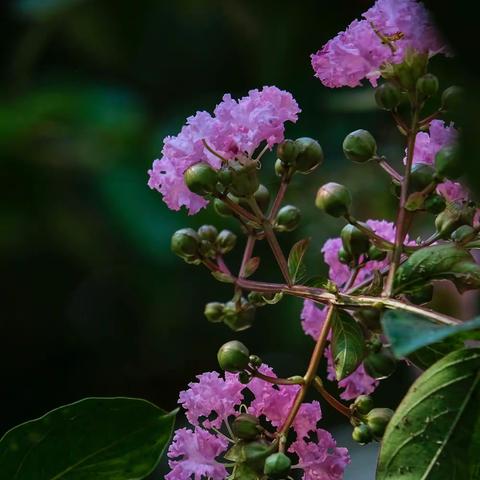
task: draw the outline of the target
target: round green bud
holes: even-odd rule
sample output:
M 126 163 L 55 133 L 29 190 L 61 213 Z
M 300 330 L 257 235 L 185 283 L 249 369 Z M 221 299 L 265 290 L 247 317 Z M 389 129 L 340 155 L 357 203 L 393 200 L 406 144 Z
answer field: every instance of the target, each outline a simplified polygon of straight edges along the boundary
M 434 179 L 435 174 L 435 170 L 432 166 L 422 163 L 418 163 L 413 166 L 411 170 L 410 179 L 410 191 L 421 191 L 429 185 Z
M 424 203 L 424 207 L 427 212 L 434 214 L 438 214 L 444 210 L 446 206 L 446 202 L 444 198 L 440 195 L 434 193 L 427 198 Z
M 451 86 L 444 90 L 441 97 L 441 101 L 442 109 L 454 112 L 458 111 L 460 109 L 463 102 L 463 88 L 456 86 Z
M 447 238 L 458 228 L 463 225 L 467 225 L 471 224 L 473 219 L 472 214 L 473 210 L 468 207 L 469 206 L 463 208 L 453 204 L 448 204 L 446 208 L 435 218 L 435 226 L 440 237 L 441 238 Z
M 344 250 L 353 257 L 357 258 L 368 251 L 370 246 L 370 242 L 369 237 L 365 233 L 355 226 L 348 223 L 342 230 L 340 234 Z
M 275 167 L 274 165 L 275 170 L 275 174 L 280 177 L 282 177 L 286 172 L 288 168 L 288 166 L 283 163 L 281 159 L 277 159 L 275 162 Z
M 204 196 L 212 193 L 216 191 L 216 185 L 218 180 L 218 176 L 216 171 L 206 163 L 197 163 L 187 169 L 184 174 L 184 178 L 186 185 L 190 191 L 199 195 Z
M 258 440 L 246 444 L 244 448 L 245 463 L 254 469 L 260 472 L 264 472 L 263 471 L 265 460 L 272 451 L 272 446 L 268 443 L 264 441 Z
M 373 408 L 368 414 L 366 418 L 368 427 L 374 436 L 378 438 L 382 437 L 389 422 L 393 416 L 394 412 L 388 408 Z
M 359 413 L 364 415 L 365 414 L 369 413 L 374 407 L 374 402 L 372 398 L 372 397 L 365 395 L 360 395 L 355 399 L 354 404 L 355 408 Z
M 288 456 L 281 452 L 277 452 L 268 456 L 265 461 L 264 469 L 264 473 L 274 478 L 278 478 L 278 476 L 283 476 L 287 474 L 290 470 L 291 466 L 291 461 Z
M 243 440 L 253 440 L 258 436 L 259 432 L 259 422 L 258 418 L 254 416 L 249 414 L 243 413 L 236 417 L 231 426 L 234 436 Z
M 380 321 L 381 313 L 379 309 L 366 307 L 361 309 L 356 312 L 356 316 L 362 324 L 369 330 L 375 332 L 381 331 L 381 326 Z
M 260 209 L 264 212 L 267 210 L 270 203 L 270 192 L 267 187 L 261 184 L 260 184 L 257 190 L 254 195 L 254 197 Z
M 367 343 L 367 349 L 373 353 L 377 353 L 381 351 L 383 347 L 383 344 L 381 340 L 378 336 L 372 336 Z
M 322 148 L 316 140 L 308 137 L 302 137 L 295 140 L 297 151 L 297 156 L 295 162 L 295 170 L 301 173 L 305 173 L 306 174 L 312 171 L 322 163 L 323 163 L 324 157 Z
M 393 84 L 387 81 L 375 89 L 375 99 L 377 104 L 380 108 L 388 111 L 393 110 L 401 103 L 402 97 L 400 90 Z
M 225 187 L 231 186 L 230 185 L 232 181 L 232 172 L 228 165 L 223 165 L 218 171 L 217 173 L 218 177 L 218 181 Z
M 219 253 L 223 255 L 231 251 L 236 245 L 237 237 L 234 233 L 230 231 L 225 229 L 220 232 L 216 238 L 215 245 Z
M 202 225 L 198 230 L 197 232 L 200 238 L 201 239 L 210 242 L 214 243 L 217 237 L 218 233 L 217 229 L 214 226 L 210 225 Z
M 377 148 L 376 142 L 373 136 L 368 131 L 361 129 L 359 129 L 347 135 L 343 142 L 343 150 L 346 157 L 350 160 L 361 163 L 367 162 L 376 154 Z
M 463 174 L 463 168 L 459 152 L 458 145 L 450 145 L 452 146 L 447 146 L 438 151 L 435 157 L 435 167 L 437 172 L 440 176 L 445 177 L 449 179 L 456 179 Z
M 472 226 L 468 225 L 463 225 L 456 229 L 451 235 L 452 240 L 456 242 L 463 242 L 473 240 L 477 234 L 477 232 Z
M 250 355 L 249 360 L 251 365 L 255 367 L 260 367 L 262 364 L 262 359 L 257 355 Z
M 371 442 L 373 439 L 372 435 L 369 428 L 366 424 L 362 423 L 359 424 L 361 425 L 356 426 L 353 430 L 352 435 L 352 439 L 356 442 L 362 445 L 364 445 Z
M 286 139 L 278 145 L 277 148 L 277 156 L 281 161 L 284 165 L 291 166 L 295 163 L 297 157 L 298 151 L 298 147 L 296 142 L 290 139 Z
M 420 77 L 417 81 L 416 87 L 419 94 L 424 97 L 427 98 L 435 95 L 439 88 L 439 83 L 438 78 L 434 75 L 430 73 L 426 73 L 426 74 Z
M 238 341 L 234 340 L 226 343 L 220 348 L 217 354 L 218 363 L 223 370 L 230 372 L 239 372 L 245 369 L 249 363 L 249 352 L 246 346 Z
M 432 300 L 433 296 L 434 289 L 432 284 L 427 284 L 420 287 L 415 288 L 407 293 L 406 296 L 410 302 L 415 304 L 420 305 L 430 302 Z
M 250 382 L 252 378 L 250 374 L 247 372 L 243 371 L 238 373 L 238 379 L 240 383 L 245 385 L 249 383 Z
M 215 198 L 213 202 L 213 207 L 216 213 L 221 216 L 224 217 L 228 217 L 233 215 L 233 213 L 229 206 L 223 201 L 217 198 Z
M 189 258 L 196 257 L 198 254 L 200 243 L 200 239 L 197 233 L 194 229 L 189 228 L 185 228 L 179 230 L 174 233 L 171 239 L 171 248 L 172 252 L 179 256 L 183 258 Z
M 206 316 L 207 320 L 213 323 L 217 323 L 222 321 L 223 319 L 224 304 L 219 302 L 211 302 L 206 304 L 204 311 L 204 315 Z
M 238 197 L 248 197 L 255 194 L 259 187 L 260 186 L 258 177 L 257 164 L 254 162 L 250 162 L 246 164 L 242 164 L 235 162 L 230 164 L 230 168 L 232 175 L 231 182 L 229 186 L 231 192 Z
M 352 198 L 348 189 L 344 186 L 337 183 L 331 182 L 322 186 L 317 193 L 315 203 L 316 207 L 324 211 L 328 214 L 335 217 L 339 217 L 347 214 L 352 202 Z
M 385 259 L 387 255 L 386 251 L 381 250 L 374 245 L 372 243 L 369 248 L 367 254 L 369 259 L 375 261 L 381 261 Z
M 396 363 L 395 359 L 391 356 L 382 352 L 369 354 L 364 361 L 364 367 L 366 372 L 372 377 L 377 380 L 388 378 L 396 369 Z
M 234 331 L 242 331 L 251 327 L 255 319 L 255 307 L 247 302 L 245 299 L 242 299 L 241 306 L 240 308 L 237 308 L 236 302 L 231 301 L 226 303 L 224 313 L 224 317 L 223 322 L 228 326 Z
M 341 264 L 349 265 L 353 262 L 354 258 L 351 254 L 350 254 L 342 247 L 340 247 L 339 251 L 338 249 L 337 257 Z
M 296 229 L 300 222 L 301 218 L 301 214 L 300 210 L 296 207 L 292 205 L 286 205 L 280 209 L 277 215 L 275 222 L 277 230 L 282 231 L 290 232 Z

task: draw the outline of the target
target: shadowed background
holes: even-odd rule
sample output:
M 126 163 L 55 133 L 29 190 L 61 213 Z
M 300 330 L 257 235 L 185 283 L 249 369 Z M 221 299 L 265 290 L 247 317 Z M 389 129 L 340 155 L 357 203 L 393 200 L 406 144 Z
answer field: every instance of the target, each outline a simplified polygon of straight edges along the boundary
M 202 315 L 205 302 L 229 300 L 230 288 L 215 281 L 204 268 L 188 266 L 170 252 L 169 240 L 175 229 L 209 223 L 239 231 L 234 222 L 218 218 L 210 208 L 193 217 L 167 210 L 158 193 L 147 188 L 147 170 L 160 153 L 163 136 L 178 133 L 186 117 L 198 110 L 211 110 L 226 91 L 241 97 L 250 89 L 272 84 L 292 92 L 303 111 L 296 125 L 287 124 L 287 137 L 310 136 L 321 141 L 327 162 L 312 175 L 296 177 L 286 199 L 302 208 L 303 223 L 296 232 L 281 236 L 285 250 L 297 239 L 307 236 L 314 238 L 309 254 L 309 274 L 327 275 L 320 251 L 325 239 L 337 234 L 344 224 L 313 209 L 316 188 L 327 181 L 339 181 L 349 186 L 355 198 L 354 212 L 357 217 L 394 219 L 396 204 L 387 177 L 372 165 L 352 165 L 342 157 L 341 141 L 349 131 L 363 127 L 375 133 L 382 152 L 400 166 L 404 145 L 388 114 L 375 108 L 372 88 L 328 90 L 313 75 L 308 56 L 371 5 L 371 1 L 305 2 L 218 0 L 137 1 L 101 0 L 22 0 L 2 3 L 0 137 L 2 199 L 0 203 L 1 331 L 2 418 L 0 432 L 62 404 L 93 395 L 122 395 L 144 397 L 168 410 L 175 407 L 178 394 L 196 374 L 217 368 L 215 353 L 223 341 L 239 338 L 284 376 L 301 372 L 309 358 L 312 341 L 303 334 L 299 320 L 301 301 L 290 299 L 259 311 L 252 330 L 233 335 L 225 326 L 209 324 Z M 459 55 L 454 59 L 434 58 L 431 70 L 439 75 L 442 89 L 456 82 L 468 86 L 468 101 L 464 109 L 467 178 L 474 192 L 480 183 L 475 155 L 478 147 L 478 64 L 473 61 L 468 15 L 460 2 L 454 7 L 430 2 L 438 21 Z M 394 406 L 409 383 L 408 373 L 402 369 L 378 391 L 379 405 Z M 476 297 L 471 296 L 460 305 L 458 297 L 442 295 L 436 306 L 467 318 L 476 311 Z M 368 467 L 356 459 L 346 478 L 371 479 L 375 446 L 352 451 L 371 463 Z M 324 407 L 325 428 L 341 428 L 339 444 L 349 444 L 350 429 L 336 414 Z M 262 264 L 256 278 L 273 280 L 281 278 L 267 248 L 261 247 Z M 274 153 L 266 155 L 261 180 L 274 192 L 279 180 L 273 173 Z M 416 232 L 430 233 L 434 219 L 426 216 Z M 239 265 L 242 238 L 228 262 Z

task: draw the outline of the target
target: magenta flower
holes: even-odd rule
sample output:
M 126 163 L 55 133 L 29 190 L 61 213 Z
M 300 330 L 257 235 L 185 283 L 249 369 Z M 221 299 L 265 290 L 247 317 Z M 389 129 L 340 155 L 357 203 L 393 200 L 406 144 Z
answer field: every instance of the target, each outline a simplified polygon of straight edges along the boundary
M 345 469 L 350 462 L 350 457 L 346 448 L 337 447 L 335 441 L 329 432 L 322 429 L 316 429 L 316 441 L 311 441 L 304 439 L 298 439 L 290 446 L 289 451 L 296 454 L 299 458 L 298 466 L 304 470 L 303 480 L 341 480 Z
M 206 478 L 214 480 L 223 480 L 229 475 L 224 466 L 215 459 L 227 449 L 228 443 L 226 438 L 214 435 L 201 428 L 197 428 L 194 430 L 183 428 L 177 430 L 168 451 L 169 463 L 171 470 L 165 477 L 166 480 L 191 480 L 189 479 L 199 480 Z
M 387 63 L 401 63 L 408 48 L 423 53 L 427 53 L 431 56 L 440 53 L 447 53 L 447 49 L 432 23 L 428 13 L 422 4 L 414 0 L 378 0 L 375 5 L 362 15 L 365 19 L 355 20 L 343 31 L 324 45 L 321 50 L 311 56 L 312 64 L 315 74 L 325 86 L 333 88 L 345 86 L 354 87 L 358 86 L 364 78 L 368 79 L 372 85 L 376 86 L 382 66 Z M 389 41 L 390 45 L 386 44 L 385 39 Z
M 437 186 L 436 192 L 443 196 L 447 202 L 460 202 L 467 201 L 469 197 L 469 192 L 464 186 L 457 182 L 449 181 L 445 181 Z
M 251 90 L 248 95 L 238 100 L 233 100 L 229 94 L 224 95 L 222 101 L 216 106 L 213 116 L 205 111 L 199 112 L 187 119 L 187 123 L 177 136 L 169 136 L 165 138 L 161 158 L 154 161 L 149 174 L 148 186 L 161 192 L 164 200 L 170 209 L 178 210 L 184 205 L 190 214 L 195 214 L 208 203 L 204 198 L 189 191 L 184 182 L 183 175 L 186 169 L 198 162 L 205 162 L 215 169 L 220 168 L 221 160 L 205 148 L 204 141 L 226 160 L 239 159 L 244 162 L 248 161 L 258 147 L 264 142 L 270 148 L 284 139 L 284 122 L 289 121 L 296 122 L 300 109 L 291 94 L 271 85 L 260 90 Z

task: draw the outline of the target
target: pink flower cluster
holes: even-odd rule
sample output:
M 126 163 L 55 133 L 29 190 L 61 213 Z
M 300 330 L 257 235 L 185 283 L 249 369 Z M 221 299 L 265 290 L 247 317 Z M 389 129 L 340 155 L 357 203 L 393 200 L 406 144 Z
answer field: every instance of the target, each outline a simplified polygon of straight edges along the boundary
M 361 84 L 361 80 L 367 78 L 374 87 L 380 75 L 380 68 L 387 63 L 401 63 L 407 50 L 412 49 L 422 53 L 427 53 L 432 56 L 438 53 L 446 53 L 447 49 L 435 28 L 427 11 L 422 4 L 414 0 L 378 0 L 369 10 L 362 14 L 362 19 L 353 21 L 344 32 L 340 33 L 324 45 L 321 50 L 311 56 L 312 64 L 315 74 L 326 87 L 340 87 L 344 86 L 355 87 Z
M 198 162 L 206 162 L 215 169 L 219 169 L 221 161 L 204 146 L 204 141 L 215 151 L 226 159 L 250 157 L 263 141 L 270 147 L 282 141 L 284 137 L 284 122 L 289 121 L 296 122 L 300 110 L 292 95 L 273 86 L 269 86 L 259 90 L 251 90 L 248 95 L 236 101 L 228 94 L 224 94 L 222 101 L 216 106 L 213 115 L 204 111 L 198 112 L 187 119 L 187 123 L 177 136 L 167 136 L 164 140 L 161 158 L 154 161 L 149 176 L 148 186 L 162 193 L 164 200 L 170 209 L 178 210 L 183 206 L 187 207 L 189 214 L 195 214 L 208 203 L 204 198 L 189 191 L 184 182 L 183 175 L 186 169 Z
M 224 480 L 229 474 L 219 458 L 227 451 L 229 446 L 226 437 L 219 433 L 220 429 L 237 416 L 240 410 L 240 404 L 246 406 L 247 398 L 253 397 L 247 409 L 250 414 L 263 418 L 274 427 L 280 427 L 287 417 L 289 410 L 300 387 L 296 385 L 285 385 L 277 386 L 257 378 L 252 379 L 248 385 L 244 385 L 239 382 L 237 375 L 228 373 L 223 377 L 216 372 L 208 372 L 197 376 L 197 381 L 190 383 L 188 389 L 180 393 L 179 403 L 184 407 L 188 419 L 194 428 L 177 430 L 168 451 L 170 473 L 165 476 L 166 480 L 199 480 L 205 477 L 214 480 Z M 296 440 L 291 446 L 289 451 L 297 455 L 299 460 L 299 465 L 304 471 L 303 480 L 342 480 L 343 472 L 350 461 L 347 449 L 338 447 L 330 434 L 316 426 L 322 417 L 320 405 L 316 400 L 310 403 L 303 403 L 294 421 L 293 428 L 296 433 Z M 274 370 L 263 364 L 260 370 L 264 375 L 275 377 Z M 316 440 L 312 441 L 312 434 L 316 434 Z

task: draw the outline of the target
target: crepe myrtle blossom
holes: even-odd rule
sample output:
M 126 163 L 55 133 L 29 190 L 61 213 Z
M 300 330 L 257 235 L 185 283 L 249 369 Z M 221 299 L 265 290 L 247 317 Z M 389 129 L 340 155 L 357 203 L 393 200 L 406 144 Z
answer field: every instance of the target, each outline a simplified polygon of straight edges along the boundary
M 148 185 L 162 194 L 164 200 L 170 209 L 178 210 L 184 205 L 190 214 L 195 214 L 208 203 L 204 198 L 192 192 L 186 187 L 183 176 L 185 170 L 196 163 L 205 162 L 215 169 L 220 167 L 221 159 L 209 151 L 205 143 L 227 161 L 235 159 L 244 162 L 248 160 L 264 141 L 269 149 L 284 139 L 284 125 L 286 121 L 296 122 L 300 111 L 297 103 L 291 94 L 274 86 L 267 86 L 259 90 L 250 90 L 247 96 L 235 101 L 230 94 L 225 94 L 211 115 L 203 110 L 188 118 L 186 124 L 176 136 L 166 136 L 161 157 L 153 162 L 152 168 L 148 171 L 149 177 Z
M 362 14 L 362 19 L 353 21 L 345 30 L 329 41 L 316 53 L 310 57 L 315 74 L 325 86 L 333 88 L 346 86 L 355 87 L 361 84 L 361 80 L 368 79 L 372 85 L 376 87 L 377 81 L 381 74 L 381 68 L 388 63 L 401 63 L 409 49 L 432 56 L 438 53 L 448 53 L 448 50 L 434 26 L 428 12 L 423 5 L 415 0 L 379 0 L 368 10 Z
M 229 425 L 246 408 L 249 413 L 263 419 L 273 427 L 279 428 L 285 420 L 300 387 L 296 385 L 274 385 L 258 378 L 254 378 L 246 385 L 241 383 L 236 374 L 227 373 L 223 376 L 216 372 L 208 372 L 197 376 L 197 381 L 189 384 L 188 389 L 180 393 L 179 403 L 184 407 L 188 420 L 194 425 L 193 429 L 183 428 L 177 430 L 168 451 L 170 473 L 166 476 L 166 480 L 180 480 L 208 478 L 215 480 L 226 479 L 229 475 L 220 457 L 229 449 L 229 443 L 225 435 L 219 432 L 222 427 L 227 427 L 224 434 L 228 435 Z M 314 401 L 309 403 L 303 403 L 293 424 L 293 428 L 296 434 L 296 442 L 292 444 L 290 451 L 298 455 L 305 479 L 341 479 L 345 468 L 350 460 L 347 449 L 338 447 L 329 433 L 317 428 L 322 416 L 319 402 Z M 275 377 L 273 370 L 266 365 L 262 365 L 258 370 L 265 375 Z

